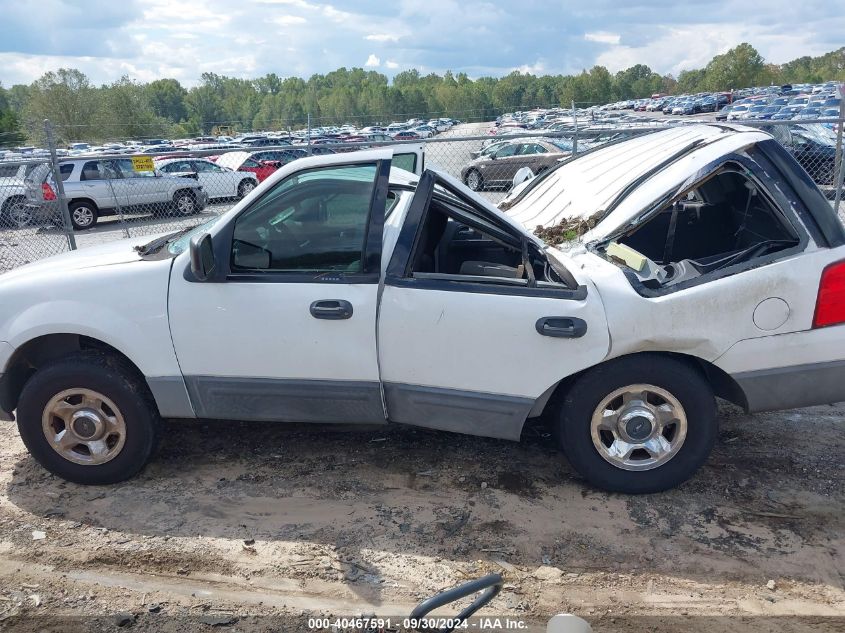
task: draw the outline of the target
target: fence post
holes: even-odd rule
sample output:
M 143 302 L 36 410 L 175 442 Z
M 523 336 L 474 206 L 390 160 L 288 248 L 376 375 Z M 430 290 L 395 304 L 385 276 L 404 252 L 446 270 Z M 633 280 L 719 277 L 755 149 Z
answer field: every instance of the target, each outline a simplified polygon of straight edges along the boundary
M 311 142 L 311 116 L 309 111 L 307 114 L 307 155 L 312 155 Z
M 52 126 L 49 120 L 45 119 L 44 124 L 46 140 L 50 152 L 52 169 L 57 192 L 56 191 L 62 216 L 65 233 L 70 250 L 76 250 L 77 248 L 66 197 L 63 183 L 57 158 L 55 143 L 53 135 Z
M 843 128 L 845 125 L 845 84 L 840 84 L 838 92 L 840 97 L 839 118 L 837 129 L 837 142 L 835 150 L 834 172 L 835 183 L 836 187 L 835 192 L 834 211 L 838 214 L 842 196 L 843 182 L 843 162 L 842 157 L 843 145 Z
M 578 124 L 574 99 L 571 104 L 574 129 L 573 136 L 573 147 L 572 154 L 575 155 L 577 154 L 578 132 Z

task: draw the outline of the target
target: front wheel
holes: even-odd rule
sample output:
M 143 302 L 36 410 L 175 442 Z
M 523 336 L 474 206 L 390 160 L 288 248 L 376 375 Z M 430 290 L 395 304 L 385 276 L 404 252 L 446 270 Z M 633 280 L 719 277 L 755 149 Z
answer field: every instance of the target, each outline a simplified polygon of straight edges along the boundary
M 465 183 L 471 190 L 476 191 L 480 191 L 483 187 L 483 180 L 481 174 L 477 170 L 473 169 L 467 173 L 465 179 Z
M 715 442 L 717 431 L 715 399 L 711 388 L 700 372 L 683 361 L 654 354 L 642 354 L 614 360 L 589 370 L 571 385 L 560 408 L 558 435 L 561 446 L 575 469 L 592 484 L 607 491 L 629 493 L 653 493 L 673 488 L 692 476 L 706 460 Z
M 19 400 L 17 410 L 17 422 L 20 435 L 29 452 L 47 470 L 69 481 L 82 484 L 112 484 L 133 476 L 146 464 L 155 447 L 158 414 L 144 381 L 120 359 L 93 352 L 84 352 L 53 361 L 41 368 L 27 381 Z

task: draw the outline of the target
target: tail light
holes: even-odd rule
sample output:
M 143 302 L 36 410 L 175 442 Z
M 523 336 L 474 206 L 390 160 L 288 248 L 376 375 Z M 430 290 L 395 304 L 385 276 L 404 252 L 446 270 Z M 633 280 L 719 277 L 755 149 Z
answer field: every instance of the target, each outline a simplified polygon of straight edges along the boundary
M 49 183 L 46 182 L 41 185 L 42 192 L 42 196 L 44 201 L 53 201 L 57 199 L 56 195 L 53 189 Z
M 828 265 L 822 273 L 813 323 L 813 327 L 816 328 L 845 323 L 845 260 Z

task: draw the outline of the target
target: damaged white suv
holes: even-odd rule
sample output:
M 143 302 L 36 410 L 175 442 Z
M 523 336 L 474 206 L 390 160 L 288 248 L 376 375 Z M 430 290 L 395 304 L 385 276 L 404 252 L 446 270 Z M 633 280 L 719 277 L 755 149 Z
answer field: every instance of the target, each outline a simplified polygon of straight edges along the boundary
M 845 235 L 828 202 L 792 157 L 766 133 L 725 125 L 694 125 L 650 134 L 588 152 L 518 187 L 498 210 L 456 180 L 435 170 L 418 176 L 391 167 L 391 149 L 307 158 L 280 169 L 232 210 L 200 228 L 147 243 L 118 242 L 27 265 L 0 278 L 0 416 L 16 418 L 25 445 L 43 466 L 69 481 L 106 484 L 129 477 L 143 467 L 154 449 L 159 418 L 187 418 L 407 424 L 518 441 L 526 419 L 543 415 L 555 426 L 564 453 L 587 480 L 604 489 L 636 493 L 663 490 L 686 480 L 704 463 L 717 435 L 716 395 L 754 412 L 845 400 Z

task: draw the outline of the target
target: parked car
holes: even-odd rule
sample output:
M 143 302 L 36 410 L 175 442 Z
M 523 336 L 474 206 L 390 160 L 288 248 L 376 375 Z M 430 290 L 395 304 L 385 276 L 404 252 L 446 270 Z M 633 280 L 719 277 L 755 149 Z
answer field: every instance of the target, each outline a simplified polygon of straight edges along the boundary
M 226 153 L 215 157 L 209 157 L 217 164 L 235 171 L 252 173 L 261 183 L 281 166 L 281 162 L 272 160 L 266 160 L 260 161 L 253 158 L 250 152 L 240 151 Z
M 414 140 L 418 140 L 422 138 L 417 132 L 410 130 L 403 130 L 393 134 L 393 140 L 397 141 Z
M 442 171 L 428 170 L 420 176 L 391 168 L 391 149 L 305 159 L 285 165 L 233 209 L 186 233 L 95 246 L 34 263 L 0 277 L 0 418 L 16 420 L 24 444 L 39 464 L 64 479 L 85 484 L 110 484 L 137 474 L 153 453 L 161 418 L 398 423 L 518 441 L 527 419 L 545 416 L 569 460 L 588 482 L 603 489 L 632 493 L 663 491 L 689 478 L 705 461 L 717 437 L 716 395 L 754 412 L 845 400 L 845 234 L 830 205 L 787 151 L 763 131 L 712 125 L 691 125 L 655 132 L 589 151 L 519 186 L 498 209 Z
M 835 175 L 836 137 L 827 127 L 817 124 L 804 124 L 772 126 L 771 133 L 795 158 L 806 171 L 817 185 L 830 186 L 834 185 Z
M 556 165 L 559 160 L 570 155 L 572 150 L 571 142 L 564 139 L 520 139 L 508 142 L 489 154 L 479 156 L 461 169 L 461 179 L 470 189 L 477 191 L 490 187 L 509 187 L 518 170 L 528 167 L 535 176 Z
M 790 120 L 803 108 L 799 104 L 794 106 L 786 106 L 781 108 L 778 112 L 771 116 L 771 120 Z
M 258 184 L 258 178 L 253 174 L 236 171 L 207 159 L 191 158 L 175 158 L 156 161 L 156 167 L 160 172 L 173 175 L 193 175 L 198 180 L 210 199 L 223 198 L 242 198 L 249 194 Z
M 97 224 L 99 217 L 118 213 L 147 213 L 161 209 L 184 217 L 198 213 L 207 206 L 208 196 L 196 179 L 158 174 L 154 172 L 135 172 L 131 159 L 66 159 L 60 163 L 60 173 L 63 183 L 73 230 L 89 229 Z M 61 211 L 57 202 L 56 187 L 48 165 L 42 164 L 35 168 L 26 179 L 27 208 L 38 223 L 61 222 Z

